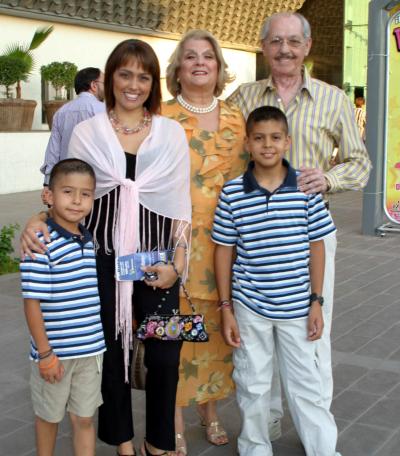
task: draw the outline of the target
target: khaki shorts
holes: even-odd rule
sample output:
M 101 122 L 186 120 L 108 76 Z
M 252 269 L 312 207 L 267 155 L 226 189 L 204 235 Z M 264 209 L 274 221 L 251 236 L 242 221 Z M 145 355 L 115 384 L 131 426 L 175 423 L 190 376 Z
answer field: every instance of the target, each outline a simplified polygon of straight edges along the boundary
M 57 423 L 63 419 L 66 410 L 80 417 L 92 417 L 95 413 L 96 409 L 102 404 L 101 388 L 102 366 L 103 354 L 81 358 L 62 360 L 65 371 L 64 375 L 60 382 L 52 384 L 42 379 L 39 373 L 38 364 L 34 362 L 31 363 L 31 373 L 30 382 L 32 402 L 35 415 L 48 422 Z

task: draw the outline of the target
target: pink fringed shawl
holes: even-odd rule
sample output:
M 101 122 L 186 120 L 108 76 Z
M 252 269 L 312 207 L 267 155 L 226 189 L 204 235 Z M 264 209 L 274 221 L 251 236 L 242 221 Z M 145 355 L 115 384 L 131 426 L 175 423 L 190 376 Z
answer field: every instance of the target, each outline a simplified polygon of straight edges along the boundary
M 139 229 L 139 204 L 152 212 L 182 223 L 176 224 L 178 233 L 174 236 L 177 242 L 185 242 L 188 247 L 189 242 L 185 235 L 185 228 L 191 220 L 190 181 L 190 167 L 188 146 L 184 130 L 176 121 L 159 116 L 153 116 L 151 130 L 139 148 L 137 155 L 135 181 L 126 178 L 126 161 L 122 147 L 110 123 L 106 113 L 102 113 L 77 125 L 74 130 L 70 141 L 68 156 L 81 159 L 89 163 L 94 169 L 96 176 L 96 198 L 100 198 L 118 186 L 120 190 L 118 209 L 114 232 L 114 247 L 117 257 L 135 252 L 140 248 Z M 121 333 L 124 351 L 126 381 L 130 347 L 132 340 L 132 302 L 133 282 L 116 282 L 116 336 Z

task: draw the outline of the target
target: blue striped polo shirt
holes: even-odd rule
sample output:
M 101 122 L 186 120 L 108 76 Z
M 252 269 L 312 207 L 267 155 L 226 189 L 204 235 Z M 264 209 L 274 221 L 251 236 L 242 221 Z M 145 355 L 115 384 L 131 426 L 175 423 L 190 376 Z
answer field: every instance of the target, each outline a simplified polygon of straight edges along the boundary
M 232 288 L 232 298 L 258 314 L 269 319 L 280 320 L 306 318 L 309 312 L 310 282 L 309 270 L 310 242 L 320 240 L 336 230 L 331 217 L 327 210 L 320 194 L 306 195 L 297 188 L 297 172 L 283 159 L 283 163 L 287 168 L 287 174 L 283 184 L 272 193 L 258 185 L 253 173 L 254 163 L 250 163 L 247 171 L 242 175 L 228 182 L 223 186 L 216 210 L 212 235 L 213 242 L 221 245 L 236 246 L 237 254 L 233 267 Z
M 84 357 L 96 355 L 105 351 L 105 344 L 100 314 L 100 307 L 94 247 L 91 235 L 83 226 L 79 225 L 82 236 L 76 235 L 68 232 L 49 218 L 48 225 L 51 240 L 47 245 L 48 250 L 43 254 L 35 254 L 37 259 L 26 258 L 20 265 L 23 297 L 39 300 L 46 331 L 50 345 L 59 358 L 67 359 Z M 38 353 L 32 336 L 30 355 L 31 359 L 38 360 Z M 43 235 L 39 232 L 39 239 L 45 243 Z

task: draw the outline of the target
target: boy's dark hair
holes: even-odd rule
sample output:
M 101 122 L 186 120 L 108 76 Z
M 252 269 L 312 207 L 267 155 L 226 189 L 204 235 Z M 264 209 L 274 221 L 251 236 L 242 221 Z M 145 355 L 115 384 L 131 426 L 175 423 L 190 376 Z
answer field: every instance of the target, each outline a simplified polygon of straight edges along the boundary
M 75 77 L 74 84 L 75 91 L 77 95 L 83 92 L 88 91 L 91 87 L 91 83 L 99 78 L 101 72 L 99 68 L 89 67 L 79 70 Z
M 252 111 L 249 116 L 246 123 L 246 135 L 249 136 L 255 124 L 264 121 L 268 121 L 273 120 L 282 123 L 284 128 L 287 135 L 289 130 L 287 119 L 285 114 L 278 108 L 271 106 L 262 106 Z
M 95 174 L 93 168 L 89 164 L 84 161 L 79 159 L 72 158 L 68 159 L 62 160 L 55 165 L 52 169 L 49 180 L 49 188 L 52 189 L 57 178 L 62 175 L 67 175 L 72 173 L 87 174 L 93 179 L 95 186 L 96 182 Z

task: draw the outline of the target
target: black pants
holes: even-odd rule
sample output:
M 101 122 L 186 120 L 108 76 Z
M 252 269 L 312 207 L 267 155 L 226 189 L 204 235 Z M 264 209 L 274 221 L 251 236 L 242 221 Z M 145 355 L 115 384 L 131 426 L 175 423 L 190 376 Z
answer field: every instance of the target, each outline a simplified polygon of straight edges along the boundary
M 123 351 L 120 337 L 115 340 L 115 298 L 114 257 L 99 255 L 97 259 L 97 267 L 101 308 L 101 314 L 107 350 L 104 354 L 102 385 L 103 405 L 99 407 L 98 430 L 99 439 L 111 445 L 118 445 L 132 439 L 134 435 L 131 402 L 131 389 L 129 384 L 125 383 Z M 145 363 L 148 370 L 146 380 L 146 439 L 152 445 L 158 448 L 171 451 L 175 450 L 175 435 L 174 420 L 176 393 L 179 374 L 179 362 L 181 342 L 150 340 L 145 341 Z M 161 314 L 168 314 L 179 307 L 179 287 L 178 282 L 171 288 L 167 290 L 154 289 L 141 282 L 135 282 L 134 287 L 133 307 L 136 320 L 140 323 L 146 315 L 151 314 L 157 311 Z

